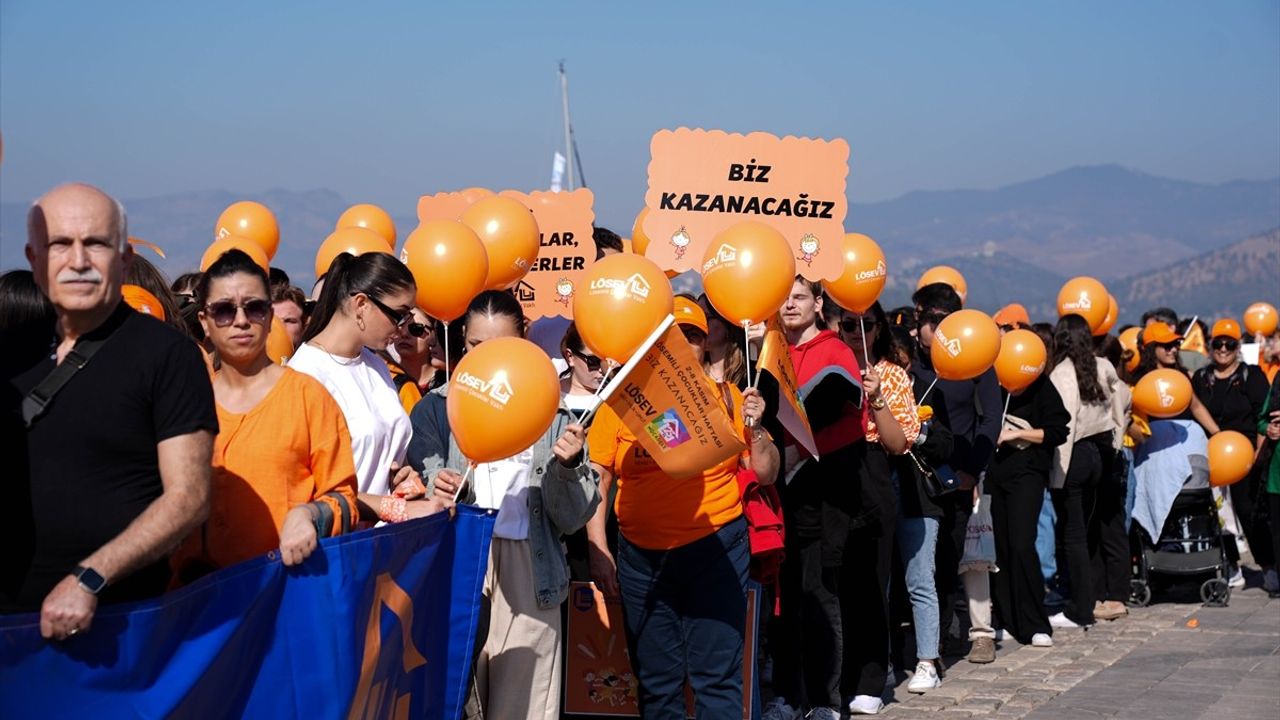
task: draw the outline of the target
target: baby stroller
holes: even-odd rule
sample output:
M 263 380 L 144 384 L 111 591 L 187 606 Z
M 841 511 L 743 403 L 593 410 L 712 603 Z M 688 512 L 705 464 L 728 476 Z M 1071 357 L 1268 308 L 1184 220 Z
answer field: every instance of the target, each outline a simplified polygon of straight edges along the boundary
M 1235 539 L 1221 528 L 1212 488 L 1207 485 L 1207 466 L 1204 473 L 1195 472 L 1175 498 L 1159 538 L 1154 541 L 1140 525 L 1133 523 L 1131 538 L 1132 571 L 1130 604 L 1137 607 L 1146 607 L 1152 601 L 1152 575 L 1183 577 L 1210 575 L 1200 586 L 1200 597 L 1206 607 L 1226 607 L 1232 594 L 1228 579 L 1234 563 L 1238 561 Z

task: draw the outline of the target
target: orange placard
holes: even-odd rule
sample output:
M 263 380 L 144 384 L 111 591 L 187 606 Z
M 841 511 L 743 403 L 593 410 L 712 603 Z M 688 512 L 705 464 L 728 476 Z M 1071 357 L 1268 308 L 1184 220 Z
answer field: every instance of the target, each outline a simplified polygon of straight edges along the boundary
M 843 139 L 828 140 L 791 137 L 780 138 L 767 133 L 731 134 L 723 131 L 681 128 L 656 132 L 651 142 L 651 159 L 643 231 L 652 241 L 645 254 L 665 269 L 681 271 L 695 269 L 707 246 L 719 232 L 741 221 L 752 220 L 768 223 L 784 234 L 796 255 L 798 272 L 810 280 L 833 280 L 840 275 L 844 267 L 840 251 L 847 211 L 846 187 L 849 147 Z
M 561 316 L 572 319 L 573 296 L 579 287 L 585 270 L 596 260 L 596 248 L 592 237 L 594 218 L 592 192 L 584 187 L 570 192 L 535 191 L 527 194 L 511 190 L 502 191 L 498 194 L 517 200 L 533 211 L 540 233 L 540 250 L 537 258 L 526 275 L 512 290 L 530 320 L 546 317 Z
M 777 415 L 779 421 L 792 438 L 814 458 L 819 457 L 813 432 L 802 400 L 792 357 L 781 326 L 780 318 L 776 315 L 768 321 L 764 339 L 756 366 L 759 372 L 767 372 L 778 382 L 780 399 Z
M 564 714 L 615 717 L 638 717 L 638 683 L 631 668 L 620 605 L 608 603 L 592 583 L 571 582 L 569 592 L 564 678 Z M 744 638 L 743 697 L 743 719 L 750 720 L 754 703 L 757 642 L 757 590 L 753 587 L 747 591 L 747 612 Z M 692 692 L 687 692 L 687 717 L 694 717 Z
M 455 191 L 453 192 L 441 192 L 430 195 L 421 196 L 418 202 L 418 214 L 419 224 L 432 220 L 459 220 L 464 212 L 479 198 L 475 195 L 466 191 Z

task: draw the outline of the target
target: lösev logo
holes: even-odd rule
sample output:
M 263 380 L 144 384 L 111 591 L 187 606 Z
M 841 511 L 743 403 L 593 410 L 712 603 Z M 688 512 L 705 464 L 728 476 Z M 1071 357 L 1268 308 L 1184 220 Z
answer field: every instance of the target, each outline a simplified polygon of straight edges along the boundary
M 1175 398 L 1167 392 L 1171 389 L 1172 385 L 1168 380 L 1157 379 L 1156 384 L 1156 388 L 1161 408 L 1169 408 L 1173 406 L 1175 402 Z
M 486 381 L 465 371 L 457 374 L 455 382 L 465 388 L 477 391 L 487 396 L 498 403 L 505 406 L 509 401 L 514 392 L 504 371 L 496 372 L 492 379 Z
M 948 338 L 939 328 L 935 332 L 935 342 L 940 344 L 951 357 L 956 357 L 962 352 L 962 345 L 959 338 Z
M 878 261 L 876 268 L 859 272 L 855 274 L 855 281 L 860 282 L 884 277 L 887 273 L 887 269 L 883 261 Z
M 738 250 L 735 247 L 726 243 L 723 243 L 712 258 L 706 261 L 703 266 L 703 271 L 704 275 L 717 267 L 736 262 Z
M 651 285 L 641 274 L 636 273 L 625 279 L 615 278 L 599 278 L 591 282 L 589 289 L 590 294 L 598 294 L 602 292 L 611 293 L 618 297 L 629 295 L 642 300 L 648 298 L 651 290 Z
M 1062 304 L 1062 309 L 1067 311 L 1076 310 L 1091 310 L 1092 304 L 1088 292 L 1081 291 L 1078 299 L 1074 302 L 1070 301 Z
M 1019 368 L 1022 373 L 1031 374 L 1038 374 L 1042 372 L 1044 367 L 1044 363 L 1034 366 L 1023 364 Z

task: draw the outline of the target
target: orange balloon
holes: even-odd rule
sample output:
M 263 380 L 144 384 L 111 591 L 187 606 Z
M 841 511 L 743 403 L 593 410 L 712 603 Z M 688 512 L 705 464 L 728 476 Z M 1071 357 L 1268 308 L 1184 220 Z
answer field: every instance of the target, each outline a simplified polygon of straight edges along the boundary
M 472 229 L 484 243 L 489 262 L 485 288 L 502 290 L 514 286 L 533 267 L 539 251 L 540 232 L 534 215 L 525 205 L 511 198 L 502 196 L 492 196 L 478 200 L 463 213 L 461 221 Z
M 641 209 L 637 215 L 633 227 L 631 240 L 634 254 L 645 255 L 651 239 L 643 232 L 643 223 L 647 215 L 648 210 L 647 207 Z
M 494 192 L 485 188 L 479 187 L 471 187 L 458 192 L 466 199 L 468 206 L 482 199 L 495 196 Z
M 710 302 L 721 315 L 736 325 L 761 323 L 776 314 L 785 303 L 793 285 L 796 273 L 794 253 L 783 235 L 771 226 L 754 220 L 736 224 L 720 232 L 708 246 L 704 254 L 701 268 L 705 293 Z
M 371 204 L 357 204 L 344 211 L 335 225 L 335 231 L 347 227 L 360 227 L 374 231 L 386 240 L 390 250 L 394 251 L 397 235 L 393 220 L 382 208 Z
M 1101 336 L 1106 335 L 1115 324 L 1118 318 L 1118 304 L 1113 295 L 1108 294 L 1108 309 L 1103 321 L 1099 327 L 1092 330 L 1093 336 Z
M 1210 482 L 1215 487 L 1231 485 L 1245 478 L 1252 468 L 1254 457 L 1254 448 L 1242 433 L 1228 430 L 1219 432 L 1211 437 L 1208 442 L 1208 459 Z
M 1140 349 L 1138 344 L 1138 340 L 1141 333 L 1141 328 L 1137 327 L 1130 327 L 1119 334 L 1119 341 L 1123 349 L 1123 355 L 1125 368 L 1132 373 L 1137 367 L 1140 361 Z
M 962 302 L 967 299 L 967 283 L 961 273 L 953 267 L 947 266 L 935 266 L 925 271 L 920 277 L 917 283 L 917 290 L 929 284 L 942 283 L 949 285 L 955 290 L 960 297 Z
M 1096 333 L 1106 318 L 1109 308 L 1109 295 L 1102 283 L 1093 278 L 1081 276 L 1070 279 L 1063 285 L 1058 294 L 1057 305 L 1060 317 L 1070 314 L 1077 314 L 1085 319 L 1092 332 Z
M 274 214 L 265 206 L 259 203 L 250 201 L 239 201 L 226 208 L 220 216 L 215 227 L 215 238 L 221 239 L 230 236 L 237 236 L 245 238 L 257 244 L 262 248 L 269 259 L 273 258 L 277 250 L 279 242 L 279 228 Z
M 429 315 L 446 322 L 454 320 L 462 315 L 473 298 L 485 289 L 485 283 L 488 272 L 488 261 L 484 244 L 471 228 L 458 221 L 450 220 L 435 220 L 423 223 L 406 238 L 400 257 L 414 276 L 417 289 L 417 305 Z
M 384 237 L 373 231 L 362 227 L 346 227 L 335 231 L 326 238 L 317 251 L 315 262 L 315 270 L 317 278 L 326 273 L 335 258 L 345 252 L 356 256 L 372 252 L 391 253 Z
M 965 309 L 948 315 L 936 326 L 930 352 L 933 365 L 939 378 L 947 380 L 969 380 L 982 374 L 992 367 L 1001 349 L 1001 338 L 998 326 L 988 315 L 977 310 Z
M 1047 355 L 1045 345 L 1037 334 L 1029 330 L 1017 329 L 1007 333 L 1002 337 L 999 351 L 994 364 L 997 377 L 1001 385 L 1010 392 L 1016 392 L 1027 387 L 1041 375 L 1045 367 Z
M 670 281 L 653 261 L 635 254 L 615 254 L 600 259 L 588 268 L 581 284 L 587 291 L 574 293 L 573 315 L 576 327 L 586 345 L 597 355 L 624 365 L 644 341 L 673 310 L 674 306 Z
M 1280 318 L 1275 307 L 1268 303 L 1258 302 L 1249 306 L 1246 310 L 1243 317 L 1243 325 L 1250 334 L 1268 336 L 1275 332 L 1280 322 Z
M 164 308 L 159 299 L 147 290 L 137 285 L 126 284 L 121 286 L 121 292 L 126 303 L 138 312 L 151 315 L 162 321 L 166 319 Z
M 835 280 L 822 282 L 823 287 L 836 303 L 846 309 L 856 313 L 866 312 L 879 298 L 888 279 L 884 252 L 874 240 L 864 234 L 850 233 L 844 236 L 842 248 L 844 267 L 842 274 Z
M 1184 412 L 1190 404 L 1193 392 L 1190 380 L 1184 373 L 1175 369 L 1165 368 L 1151 371 L 1142 377 L 1133 389 L 1133 408 L 1150 417 L 1157 418 L 1167 418 L 1176 416 Z
M 283 365 L 294 352 L 295 348 L 281 320 L 277 317 L 273 316 L 266 342 L 266 353 L 273 363 Z
M 206 250 L 202 257 L 199 271 L 204 272 L 225 253 L 234 249 L 243 251 L 258 265 L 265 271 L 269 273 L 269 256 L 261 246 L 251 240 L 235 236 L 229 236 L 215 240 Z
M 504 337 L 486 341 L 467 351 L 453 372 L 446 403 L 447 415 L 453 438 L 465 457 L 475 463 L 490 462 L 510 457 L 527 449 L 544 434 L 551 425 L 560 402 L 560 382 L 550 359 L 539 347 L 524 339 Z

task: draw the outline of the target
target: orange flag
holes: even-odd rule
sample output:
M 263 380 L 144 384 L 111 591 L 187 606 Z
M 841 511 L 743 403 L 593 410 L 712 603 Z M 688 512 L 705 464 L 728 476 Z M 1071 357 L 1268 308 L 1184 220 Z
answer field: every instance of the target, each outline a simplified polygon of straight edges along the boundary
M 746 447 L 740 438 L 725 405 L 714 393 L 709 380 L 673 318 L 669 316 L 659 329 L 608 385 L 602 394 L 608 404 L 667 475 L 677 479 L 691 477 L 744 451 Z
M 779 398 L 778 419 L 790 436 L 815 459 L 819 458 L 813 433 L 802 402 L 793 363 L 785 336 L 776 315 L 767 321 L 766 330 L 757 365 L 758 372 L 768 372 L 779 384 Z
M 1208 350 L 1204 335 L 1199 324 L 1193 318 L 1184 337 L 1180 350 L 1193 351 L 1204 355 L 1208 355 Z

